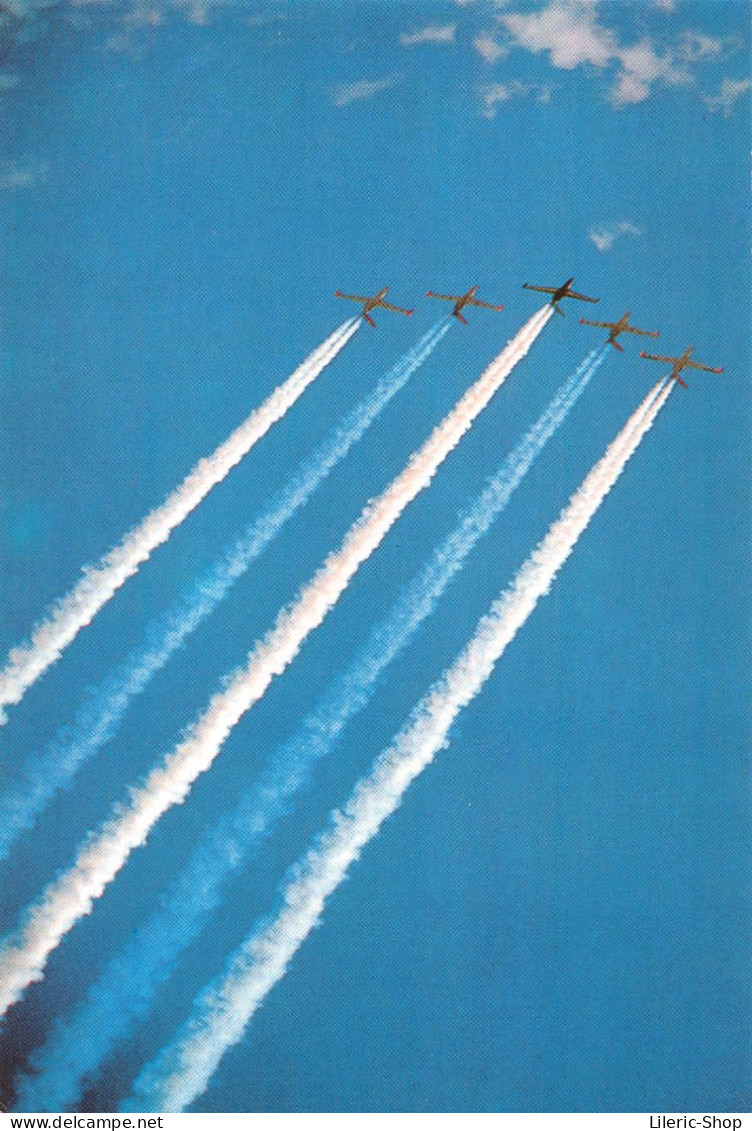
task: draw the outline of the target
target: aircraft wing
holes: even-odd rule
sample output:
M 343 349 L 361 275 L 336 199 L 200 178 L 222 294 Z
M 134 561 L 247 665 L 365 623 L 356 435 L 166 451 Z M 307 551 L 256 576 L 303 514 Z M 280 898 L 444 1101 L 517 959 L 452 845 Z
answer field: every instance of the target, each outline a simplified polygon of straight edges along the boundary
M 338 297 L 364 303 L 368 301 L 371 296 L 361 296 L 357 295 L 347 294 L 337 291 L 335 293 L 335 297 Z
M 686 364 L 691 368 L 717 374 L 723 372 L 723 368 L 716 368 L 701 364 L 690 359 Z
M 658 355 L 650 355 L 643 352 L 641 356 L 646 359 L 667 363 L 673 365 L 680 361 L 681 359 L 675 357 L 671 357 Z
M 565 297 L 569 297 L 583 301 L 592 303 L 596 303 L 600 301 L 600 298 L 595 298 L 578 293 L 570 290 L 567 293 Z
M 460 300 L 465 296 L 438 293 L 431 291 L 427 292 L 427 297 L 433 297 L 437 299 L 456 302 Z
M 595 321 L 588 320 L 581 318 L 580 322 L 587 325 L 614 330 L 617 328 L 618 324 L 614 323 Z
M 488 303 L 474 299 L 468 300 L 468 305 L 496 311 L 502 311 L 503 306 Z
M 389 310 L 393 312 L 401 313 L 406 315 L 410 315 L 414 312 L 410 309 L 401 308 L 382 300 L 379 305 L 385 309 Z
M 626 326 L 622 329 L 626 332 L 643 336 L 649 336 L 654 338 L 659 336 L 659 332 L 655 331 L 653 332 L 644 330 L 630 326 Z
M 550 294 L 555 294 L 557 289 L 555 288 L 531 285 L 527 283 L 523 284 L 523 288 Z

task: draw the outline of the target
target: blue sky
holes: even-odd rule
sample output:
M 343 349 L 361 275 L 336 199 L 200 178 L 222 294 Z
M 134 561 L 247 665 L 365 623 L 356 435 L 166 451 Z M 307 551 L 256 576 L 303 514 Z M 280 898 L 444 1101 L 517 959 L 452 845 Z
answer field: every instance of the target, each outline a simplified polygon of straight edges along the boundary
M 145 628 L 236 535 L 293 468 L 439 315 L 425 290 L 463 291 L 475 283 L 504 313 L 470 311 L 470 327 L 456 325 L 376 426 L 131 710 L 122 729 L 3 865 L 3 920 L 10 924 L 122 791 L 163 753 L 349 526 L 536 306 L 522 282 L 558 283 L 571 274 L 610 320 L 629 308 L 637 325 L 661 329 L 658 352 L 677 353 L 693 342 L 698 360 L 726 368 L 721 377 L 697 373 L 675 395 L 558 579 L 442 752 L 370 847 L 196 1109 L 211 1111 L 526 1111 L 747 1110 L 748 829 L 749 481 L 749 17 L 743 2 L 350 3 L 326 4 L 41 3 L 15 0 L 0 22 L 0 367 L 0 529 L 3 656 L 75 579 L 229 433 L 351 310 L 332 293 L 382 288 L 415 316 L 376 314 L 301 401 L 120 592 L 21 703 L 0 735 L 8 776 L 72 718 L 83 697 L 142 639 Z M 9 1097 L 15 1072 L 143 919 L 192 844 L 323 692 L 474 493 L 597 340 L 574 306 L 553 322 L 421 498 L 409 509 L 283 678 L 241 724 L 187 803 L 168 814 L 4 1024 Z M 438 610 L 251 868 L 233 881 L 213 927 L 194 945 L 143 1025 L 91 1084 L 84 1107 L 113 1109 L 251 924 L 273 906 L 278 881 L 463 642 L 661 370 L 627 351 L 612 356 Z

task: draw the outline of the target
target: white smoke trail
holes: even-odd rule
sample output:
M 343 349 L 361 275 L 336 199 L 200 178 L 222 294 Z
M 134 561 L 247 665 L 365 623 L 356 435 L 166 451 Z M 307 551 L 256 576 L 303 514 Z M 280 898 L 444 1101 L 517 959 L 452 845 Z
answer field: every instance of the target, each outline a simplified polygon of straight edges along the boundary
M 361 565 L 378 546 L 410 501 L 430 484 L 441 463 L 455 447 L 517 363 L 525 356 L 551 315 L 553 309 L 548 305 L 535 314 L 507 345 L 409 461 L 406 467 L 378 498 L 366 506 L 337 551 L 330 555 L 291 605 L 280 612 L 273 627 L 249 654 L 248 663 L 230 676 L 180 742 L 112 814 L 82 845 L 72 866 L 60 875 L 24 913 L 19 928 L 0 943 L 0 1015 L 21 997 L 26 986 L 42 977 L 47 957 L 81 916 L 90 912 L 94 902 L 126 862 L 132 850 L 144 842 L 153 826 L 168 808 L 185 800 L 195 779 L 212 765 L 230 731 L 295 657 L 307 635 L 321 623 Z
M 25 692 L 61 655 L 63 651 L 121 586 L 188 515 L 288 410 L 351 338 L 360 325 L 360 319 L 351 319 L 341 326 L 299 366 L 297 370 L 267 398 L 211 456 L 201 459 L 178 488 L 94 566 L 85 568 L 82 577 L 69 594 L 60 600 L 34 629 L 28 641 L 12 649 L 4 669 L 0 670 L 0 726 L 8 720 L 3 708 L 20 702 Z
M 242 1038 L 248 1023 L 274 985 L 284 976 L 292 957 L 319 920 L 328 897 L 334 892 L 368 841 L 376 835 L 385 819 L 398 807 L 408 786 L 448 741 L 449 731 L 457 715 L 480 691 L 504 651 L 544 595 L 670 394 L 671 386 L 649 395 L 585 480 L 512 583 L 481 620 L 474 635 L 458 657 L 415 708 L 407 724 L 355 788 L 343 810 L 333 812 L 328 829 L 292 871 L 282 891 L 282 909 L 274 919 L 260 923 L 230 959 L 225 974 L 198 997 L 192 1015 L 154 1061 L 143 1069 L 121 1111 L 181 1111 L 206 1089 L 225 1052 Z
M 315 763 L 329 753 L 349 722 L 368 702 L 384 670 L 407 645 L 464 564 L 476 543 L 486 534 L 545 445 L 565 419 L 607 356 L 605 347 L 593 350 L 557 391 L 550 403 L 464 512 L 456 526 L 401 595 L 385 620 L 370 632 L 368 640 L 346 672 L 338 676 L 292 738 L 275 751 L 260 779 L 242 793 L 239 803 L 202 837 L 182 871 L 159 900 L 159 906 L 104 968 L 70 1018 L 57 1020 L 44 1044 L 30 1058 L 34 1074 L 21 1077 L 17 1083 L 18 1111 L 59 1111 L 73 1107 L 80 1098 L 83 1085 L 150 1009 L 157 987 L 169 978 L 181 953 L 194 940 L 221 899 L 223 882 L 243 865 L 288 809 L 292 797 L 305 784 Z
M 30 828 L 55 792 L 70 782 L 81 766 L 114 736 L 134 697 L 144 691 L 150 682 L 188 638 L 214 610 L 238 580 L 361 437 L 418 368 L 424 363 L 451 327 L 448 318 L 436 324 L 379 381 L 373 391 L 345 416 L 334 432 L 302 466 L 228 551 L 207 571 L 173 607 L 147 627 L 146 643 L 137 649 L 90 695 L 70 726 L 66 725 L 42 752 L 30 758 L 20 771 L 20 783 L 0 797 L 0 861 L 4 859 L 21 833 Z

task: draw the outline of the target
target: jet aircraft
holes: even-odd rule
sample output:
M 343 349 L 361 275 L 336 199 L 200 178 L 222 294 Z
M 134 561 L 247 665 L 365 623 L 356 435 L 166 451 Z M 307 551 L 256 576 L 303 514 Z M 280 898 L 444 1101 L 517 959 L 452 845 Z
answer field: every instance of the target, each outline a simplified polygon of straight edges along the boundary
M 380 308 L 407 315 L 412 315 L 414 310 L 410 309 L 399 308 L 385 301 L 385 297 L 389 289 L 385 287 L 373 296 L 362 296 L 349 294 L 345 294 L 340 291 L 335 291 L 335 297 L 338 297 L 362 303 L 363 307 L 362 315 L 365 320 L 375 328 L 376 324 L 370 316 L 370 312 L 375 309 Z
M 460 320 L 463 324 L 468 325 L 467 321 L 463 316 L 461 312 L 465 306 L 473 306 L 496 311 L 504 310 L 502 305 L 493 305 L 479 300 L 475 298 L 479 286 L 473 286 L 470 290 L 463 295 L 459 295 L 441 294 L 428 291 L 427 296 L 455 303 L 452 314 Z
M 682 387 L 687 388 L 687 384 L 680 376 L 681 371 L 686 368 L 691 368 L 717 374 L 723 373 L 723 368 L 710 367 L 693 361 L 690 356 L 695 346 L 689 346 L 680 357 L 651 355 L 641 351 L 640 357 L 647 359 L 671 364 L 673 368 L 669 376 L 678 382 Z
M 557 288 L 537 286 L 528 284 L 528 283 L 523 284 L 523 288 L 546 293 L 552 295 L 551 304 L 558 313 L 564 316 L 564 312 L 560 308 L 558 304 L 563 298 L 570 298 L 593 303 L 598 303 L 600 299 L 587 296 L 576 292 L 571 289 L 571 285 L 575 277 L 571 277 L 563 284 Z
M 582 324 L 604 328 L 610 331 L 607 341 L 618 350 L 623 352 L 623 348 L 616 340 L 619 334 L 626 332 L 643 336 L 649 336 L 654 338 L 659 336 L 659 331 L 646 331 L 630 325 L 628 320 L 631 312 L 627 310 L 617 322 L 607 322 L 591 321 L 581 317 L 578 321 Z

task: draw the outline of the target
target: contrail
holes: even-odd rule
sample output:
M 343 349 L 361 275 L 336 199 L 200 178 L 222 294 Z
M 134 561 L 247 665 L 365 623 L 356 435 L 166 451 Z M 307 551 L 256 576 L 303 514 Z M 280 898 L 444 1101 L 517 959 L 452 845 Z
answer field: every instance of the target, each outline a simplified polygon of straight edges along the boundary
M 0 673 L 0 726 L 8 721 L 5 707 L 19 703 L 27 689 L 59 658 L 64 650 L 119 588 L 190 513 L 288 410 L 340 351 L 357 330 L 361 320 L 351 319 L 341 325 L 324 343 L 311 353 L 292 375 L 269 396 L 211 456 L 201 459 L 178 488 L 94 566 L 85 568 L 82 577 L 69 594 L 54 605 L 46 617 L 34 629 L 28 641 L 12 649 L 5 667 Z
M 546 305 L 527 322 L 410 459 L 406 467 L 375 501 L 369 502 L 346 535 L 339 549 L 330 555 L 291 605 L 281 610 L 271 630 L 251 650 L 247 664 L 231 674 L 177 746 L 114 810 L 109 818 L 84 841 L 72 866 L 60 875 L 24 913 L 18 929 L 0 943 L 0 1015 L 22 996 L 25 986 L 42 977 L 47 957 L 82 914 L 88 914 L 97 898 L 166 810 L 185 799 L 195 779 L 210 767 L 232 729 L 254 703 L 260 699 L 275 676 L 281 674 L 297 654 L 305 638 L 322 622 L 363 562 L 375 550 L 410 501 L 431 482 L 440 465 L 458 443 L 515 366 L 523 358 L 551 316 L 552 308 Z
M 150 1008 L 156 988 L 170 976 L 182 951 L 197 936 L 221 898 L 223 881 L 239 868 L 287 810 L 291 797 L 304 785 L 314 764 L 329 752 L 353 716 L 367 704 L 383 671 L 410 641 L 468 557 L 478 540 L 488 531 L 543 448 L 564 420 L 607 356 L 605 347 L 595 348 L 561 386 L 539 418 L 464 512 L 456 527 L 398 599 L 387 619 L 371 631 L 368 641 L 346 673 L 337 678 L 314 710 L 305 718 L 297 734 L 277 750 L 261 780 L 245 791 L 236 807 L 203 836 L 180 875 L 160 901 L 160 905 L 104 969 L 69 1019 L 57 1021 L 44 1045 L 31 1056 L 34 1075 L 19 1078 L 19 1111 L 59 1111 L 71 1107 L 80 1097 L 83 1084 Z
M 206 1089 L 225 1052 L 242 1038 L 248 1023 L 273 986 L 284 976 L 292 957 L 319 920 L 328 897 L 334 892 L 365 845 L 376 835 L 385 819 L 398 807 L 408 786 L 448 741 L 449 731 L 457 715 L 480 691 L 504 651 L 553 582 L 576 543 L 670 395 L 671 386 L 649 395 L 593 469 L 510 585 L 481 620 L 474 635 L 459 656 L 421 700 L 391 745 L 378 757 L 370 773 L 357 784 L 343 810 L 332 813 L 329 826 L 289 874 L 282 892 L 282 908 L 275 918 L 263 921 L 234 953 L 226 967 L 226 972 L 197 998 L 192 1014 L 169 1044 L 143 1069 L 121 1111 L 181 1111 Z
M 21 770 L 19 785 L 0 799 L 0 861 L 4 859 L 22 832 L 31 827 L 52 796 L 70 782 L 81 766 L 114 736 L 133 698 L 143 691 L 176 651 L 220 603 L 238 580 L 345 456 L 414 373 L 424 363 L 448 331 L 450 322 L 442 319 L 401 358 L 366 397 L 337 426 L 332 436 L 309 458 L 228 551 L 197 580 L 180 600 L 148 627 L 145 644 L 134 650 L 117 670 L 103 681 L 78 711 L 71 726 L 66 725 L 42 752 L 28 760 Z
M 288 809 L 291 798 L 304 785 L 314 764 L 328 754 L 351 719 L 367 704 L 383 671 L 410 641 L 463 565 L 478 540 L 488 531 L 543 448 L 564 420 L 607 356 L 604 348 L 596 348 L 561 386 L 539 418 L 461 516 L 454 531 L 438 546 L 424 567 L 404 591 L 385 620 L 372 630 L 366 643 L 346 673 L 336 678 L 315 709 L 305 718 L 296 734 L 276 751 L 260 780 L 244 791 L 237 806 L 202 837 L 187 864 L 160 901 L 159 906 L 103 970 L 72 1015 L 55 1023 L 46 1041 L 30 1058 L 35 1075 L 19 1077 L 17 1106 L 19 1111 L 62 1111 L 79 1101 L 84 1084 L 148 1011 L 158 986 L 169 978 L 182 951 L 194 940 L 221 899 L 223 882 L 247 862 L 250 855 Z

